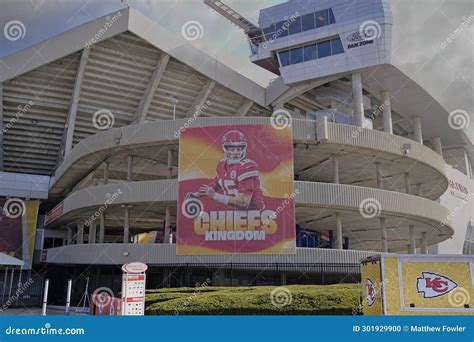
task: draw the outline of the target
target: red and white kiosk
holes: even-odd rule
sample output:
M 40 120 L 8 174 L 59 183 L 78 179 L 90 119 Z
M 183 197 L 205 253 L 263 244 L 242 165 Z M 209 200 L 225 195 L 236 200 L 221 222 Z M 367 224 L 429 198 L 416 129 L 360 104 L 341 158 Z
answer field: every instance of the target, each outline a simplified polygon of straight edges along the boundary
M 145 273 L 148 267 L 146 264 L 139 262 L 133 262 L 122 265 L 123 272 L 122 281 L 122 315 L 144 315 L 145 307 L 145 295 L 146 275 Z

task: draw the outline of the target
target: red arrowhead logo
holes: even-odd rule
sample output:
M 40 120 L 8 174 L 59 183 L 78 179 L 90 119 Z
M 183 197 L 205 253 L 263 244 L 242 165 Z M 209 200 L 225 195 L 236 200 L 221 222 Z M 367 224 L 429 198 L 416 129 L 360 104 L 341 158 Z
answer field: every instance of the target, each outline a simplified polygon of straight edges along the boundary
M 430 272 L 422 272 L 422 276 L 416 279 L 418 280 L 416 285 L 418 293 L 423 293 L 423 298 L 432 298 L 441 296 L 447 294 L 458 286 L 458 284 L 449 278 L 445 276 Z

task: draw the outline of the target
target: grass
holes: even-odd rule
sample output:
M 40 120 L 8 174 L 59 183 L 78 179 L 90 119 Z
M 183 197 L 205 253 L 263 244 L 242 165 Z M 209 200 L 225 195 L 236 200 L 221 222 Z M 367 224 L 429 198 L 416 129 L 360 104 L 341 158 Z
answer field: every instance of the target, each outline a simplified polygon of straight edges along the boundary
M 279 288 L 280 296 L 273 296 L 276 305 L 272 304 L 272 291 L 279 287 L 270 286 L 240 287 L 216 287 L 182 288 L 146 290 L 146 315 L 153 315 L 351 315 L 359 302 L 358 286 L 354 284 L 340 284 L 336 285 L 313 286 L 309 285 L 291 285 L 283 287 L 291 293 L 291 300 L 288 304 L 289 294 Z M 278 306 L 278 303 L 284 303 L 288 305 Z

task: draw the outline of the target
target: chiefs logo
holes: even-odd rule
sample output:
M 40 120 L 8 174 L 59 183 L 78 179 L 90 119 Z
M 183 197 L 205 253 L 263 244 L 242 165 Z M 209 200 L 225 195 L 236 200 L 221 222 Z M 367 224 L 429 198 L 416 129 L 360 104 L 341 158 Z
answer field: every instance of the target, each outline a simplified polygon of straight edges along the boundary
M 369 307 L 370 307 L 375 303 L 376 297 L 376 296 L 378 292 L 377 288 L 375 284 L 371 279 L 367 278 L 365 286 L 366 295 L 366 299 Z
M 441 296 L 447 294 L 458 286 L 454 281 L 445 276 L 440 275 L 430 272 L 422 272 L 422 275 L 419 279 L 418 277 L 416 285 L 418 293 L 423 293 L 423 298 L 432 298 Z

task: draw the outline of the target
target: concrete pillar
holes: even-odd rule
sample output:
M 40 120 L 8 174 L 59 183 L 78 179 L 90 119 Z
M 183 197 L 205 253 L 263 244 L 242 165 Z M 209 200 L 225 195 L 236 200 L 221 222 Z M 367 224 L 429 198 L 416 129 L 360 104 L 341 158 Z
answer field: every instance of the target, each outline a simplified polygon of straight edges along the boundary
M 103 183 L 106 184 L 108 184 L 109 176 L 109 164 L 110 163 L 106 162 L 105 161 L 104 166 Z
M 71 227 L 68 227 L 67 230 L 67 245 L 71 245 L 72 243 L 73 236 L 73 232 Z
M 335 184 L 339 184 L 340 183 L 339 174 L 339 168 L 338 157 L 335 155 L 334 154 L 332 158 L 333 164 L 333 181 Z
M 336 249 L 343 249 L 343 238 L 342 223 L 341 214 L 339 213 L 335 213 L 336 223 L 336 234 L 335 241 Z
M 0 134 L 0 172 L 3 171 L 4 167 L 4 150 L 3 131 L 3 121 L 4 123 L 3 116 L 3 83 L 0 83 L 0 127 L 2 130 L 2 134 Z
M 77 239 L 76 243 L 79 244 L 83 244 L 84 238 L 84 224 L 85 223 L 81 222 L 77 224 Z
M 382 251 L 383 253 L 387 253 L 388 251 L 388 243 L 386 225 L 386 219 L 384 218 L 380 218 L 380 227 L 381 233 Z
M 407 172 L 405 173 L 404 174 L 405 191 L 406 194 L 410 194 L 411 193 L 410 180 L 410 176 L 408 172 Z
M 423 196 L 422 189 L 422 185 L 421 183 L 417 183 L 416 185 L 417 189 L 417 196 L 421 197 Z
M 166 207 L 165 210 L 165 226 L 164 241 L 162 241 L 166 244 L 169 243 L 169 240 L 171 232 L 170 212 L 170 207 Z
M 381 168 L 381 164 L 380 162 L 376 162 L 375 164 L 376 170 L 377 188 L 379 189 L 383 189 L 383 176 Z
M 392 121 L 391 104 L 390 95 L 388 91 L 383 91 L 382 94 L 382 98 L 383 104 L 382 102 L 383 109 L 382 113 L 383 117 L 383 122 L 384 132 L 388 133 L 393 134 L 393 126 Z
M 471 168 L 471 164 L 467 153 L 465 149 L 464 151 L 464 156 L 465 162 L 466 174 L 468 178 L 472 178 Z
M 442 145 L 441 138 L 439 137 L 434 137 L 433 139 L 434 149 L 439 155 L 443 156 Z
M 172 151 L 171 149 L 168 149 L 167 158 L 167 163 L 168 171 L 167 178 L 170 179 L 172 178 L 172 170 L 173 172 L 172 160 L 173 156 Z
M 106 215 L 104 211 L 100 216 L 100 220 L 99 237 L 99 243 L 104 243 L 105 233 L 105 227 Z
M 123 243 L 129 243 L 129 237 L 130 219 L 130 210 L 128 206 L 125 207 L 124 228 Z
M 133 180 L 133 157 L 134 156 L 130 155 L 128 157 L 127 177 L 127 181 L 130 182 Z
M 427 235 L 426 237 L 427 233 L 426 232 L 422 232 L 421 235 L 421 254 L 428 254 L 428 250 Z
M 96 222 L 94 221 L 93 220 L 90 224 L 89 228 L 89 232 L 88 236 L 89 238 L 88 243 L 91 244 L 96 243 Z
M 414 136 L 414 140 L 421 144 L 423 144 L 423 140 L 422 129 L 421 120 L 418 116 L 414 116 L 413 118 Z
M 416 247 L 415 230 L 415 226 L 413 225 L 409 225 L 409 254 L 416 254 Z
M 364 114 L 363 97 L 362 86 L 361 73 L 353 73 L 352 76 L 352 94 L 353 104 L 354 116 L 355 126 L 362 127 L 364 120 Z

